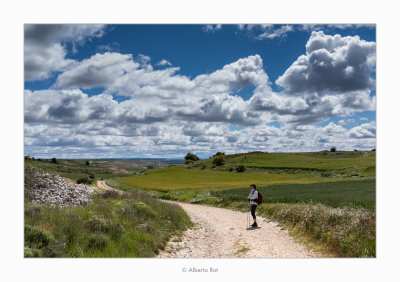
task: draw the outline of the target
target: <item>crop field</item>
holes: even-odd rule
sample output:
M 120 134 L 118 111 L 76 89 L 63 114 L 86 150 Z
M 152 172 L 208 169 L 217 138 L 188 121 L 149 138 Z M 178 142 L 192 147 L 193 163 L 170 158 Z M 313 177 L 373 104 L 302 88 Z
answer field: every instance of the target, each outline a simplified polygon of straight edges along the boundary
M 215 190 L 237 188 L 247 187 L 251 183 L 259 183 L 260 185 L 275 184 L 302 183 L 312 183 L 324 181 L 337 181 L 337 179 L 331 178 L 317 177 L 306 174 L 276 174 L 257 172 L 240 173 L 225 171 L 202 170 L 188 169 L 183 166 L 174 166 L 169 168 L 147 171 L 145 175 L 129 177 L 116 178 L 117 181 L 135 188 L 154 190 L 170 190 L 191 189 L 196 191 L 207 190 Z
M 332 182 L 305 184 L 275 185 L 264 187 L 258 187 L 258 191 L 262 193 L 264 203 L 321 203 L 333 207 L 341 207 L 345 206 L 354 207 L 362 207 L 371 210 L 375 210 L 375 180 L 362 180 L 358 181 L 348 181 Z M 231 202 L 238 201 L 242 201 L 247 198 L 250 189 L 246 189 L 238 189 L 212 192 L 211 195 L 225 199 Z
M 372 179 L 375 175 L 375 152 L 366 152 L 357 151 L 353 152 L 347 152 L 287 153 L 273 153 L 241 154 L 224 156 L 225 160 L 224 165 L 214 166 L 211 158 L 190 163 L 186 166 L 174 166 L 161 169 L 147 170 L 145 174 L 127 177 L 117 178 L 117 181 L 135 188 L 166 191 L 172 190 L 191 189 L 195 191 L 228 189 L 248 187 L 251 182 L 261 186 L 280 184 L 304 184 L 324 182 L 336 182 L 342 180 L 353 180 Z M 240 164 L 245 164 L 246 172 L 238 173 L 235 169 Z

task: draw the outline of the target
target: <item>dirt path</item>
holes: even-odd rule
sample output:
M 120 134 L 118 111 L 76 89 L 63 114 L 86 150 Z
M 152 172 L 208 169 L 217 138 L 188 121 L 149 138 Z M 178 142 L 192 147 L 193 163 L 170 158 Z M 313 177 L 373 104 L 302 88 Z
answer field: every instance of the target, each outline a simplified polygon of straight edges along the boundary
M 126 192 L 120 191 L 122 190 L 115 189 L 109 186 L 104 182 L 106 181 L 97 181 L 97 185 L 101 188 L 108 191 L 112 191 L 117 193 L 121 195 L 122 195 Z
M 163 258 L 228 258 L 237 257 L 260 258 L 275 257 L 284 258 L 291 257 L 295 258 L 306 257 L 317 257 L 318 255 L 306 249 L 306 247 L 297 243 L 289 236 L 287 231 L 280 228 L 277 223 L 269 222 L 261 217 L 257 217 L 258 224 L 260 228 L 252 230 L 246 230 L 247 214 L 226 209 L 182 203 L 175 203 L 182 207 L 187 213 L 195 224 L 195 227 L 186 231 L 183 236 L 181 242 L 173 242 L 178 240 L 176 238 L 169 242 L 165 250 L 159 253 L 158 257 Z
M 191 218 L 195 225 L 192 229 L 186 230 L 179 243 L 176 237 L 170 241 L 165 249 L 156 257 L 163 258 L 244 258 L 260 258 L 275 257 L 284 258 L 291 257 L 295 258 L 306 257 L 317 257 L 318 255 L 308 250 L 304 246 L 297 243 L 289 236 L 287 231 L 280 228 L 277 223 L 268 221 L 261 217 L 257 217 L 257 221 L 260 228 L 251 230 L 246 230 L 247 218 L 248 214 L 221 208 L 175 202 L 171 202 L 182 207 Z M 103 189 L 116 192 L 120 194 L 126 193 L 108 186 L 104 181 L 98 181 L 97 185 Z

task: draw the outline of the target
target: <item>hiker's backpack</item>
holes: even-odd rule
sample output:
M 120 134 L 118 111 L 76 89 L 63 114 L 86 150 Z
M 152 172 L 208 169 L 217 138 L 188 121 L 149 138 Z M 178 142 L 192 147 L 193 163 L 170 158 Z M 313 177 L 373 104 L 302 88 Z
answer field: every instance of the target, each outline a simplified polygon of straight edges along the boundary
M 258 205 L 262 204 L 263 202 L 263 197 L 261 193 L 259 191 L 258 194 Z

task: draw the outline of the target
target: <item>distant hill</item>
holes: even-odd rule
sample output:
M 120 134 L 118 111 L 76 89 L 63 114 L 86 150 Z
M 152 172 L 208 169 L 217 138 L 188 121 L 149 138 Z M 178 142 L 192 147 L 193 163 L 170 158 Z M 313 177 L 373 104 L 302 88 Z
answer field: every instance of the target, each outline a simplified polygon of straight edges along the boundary
M 340 151 L 332 152 L 328 151 L 312 152 L 288 153 L 271 153 L 256 151 L 255 152 L 216 156 L 190 163 L 186 166 L 195 169 L 206 169 L 227 171 L 234 170 L 240 165 L 244 165 L 247 170 L 264 170 L 274 172 L 288 172 L 313 171 L 329 173 L 348 174 L 371 176 L 375 176 L 376 156 L 376 151 Z M 215 163 L 215 158 L 223 158 L 223 164 Z

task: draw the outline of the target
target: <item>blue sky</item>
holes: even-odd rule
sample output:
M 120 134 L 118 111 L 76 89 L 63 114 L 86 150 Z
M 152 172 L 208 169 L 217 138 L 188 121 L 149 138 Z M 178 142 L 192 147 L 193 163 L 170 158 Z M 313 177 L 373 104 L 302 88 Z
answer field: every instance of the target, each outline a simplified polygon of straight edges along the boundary
M 83 158 L 128 157 L 182 157 L 188 150 L 206 158 L 218 151 L 233 153 L 258 150 L 267 151 L 318 151 L 335 146 L 340 150 L 371 149 L 376 147 L 375 96 L 375 26 L 357 25 L 25 25 L 25 153 L 36 157 Z

